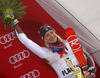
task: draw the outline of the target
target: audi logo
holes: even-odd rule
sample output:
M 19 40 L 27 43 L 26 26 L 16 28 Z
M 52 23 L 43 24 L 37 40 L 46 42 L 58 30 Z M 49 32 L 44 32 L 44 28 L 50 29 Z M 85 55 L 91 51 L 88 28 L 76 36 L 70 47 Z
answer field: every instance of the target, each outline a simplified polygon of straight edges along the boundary
M 14 64 L 21 61 L 21 60 L 25 60 L 24 59 L 29 57 L 30 55 L 29 51 L 25 50 L 22 52 L 18 52 L 20 53 L 13 55 L 15 56 L 11 56 L 9 59 L 9 62 L 12 64 Z
M 7 42 L 11 42 L 10 41 L 15 39 L 16 38 L 17 38 L 14 31 L 12 32 L 8 33 L 10 34 L 5 34 L 5 35 L 0 37 L 0 43 L 2 44 L 6 44 Z
M 35 70 L 32 71 L 22 76 L 19 77 L 21 78 L 35 78 L 39 77 L 40 73 L 39 71 L 35 69 Z

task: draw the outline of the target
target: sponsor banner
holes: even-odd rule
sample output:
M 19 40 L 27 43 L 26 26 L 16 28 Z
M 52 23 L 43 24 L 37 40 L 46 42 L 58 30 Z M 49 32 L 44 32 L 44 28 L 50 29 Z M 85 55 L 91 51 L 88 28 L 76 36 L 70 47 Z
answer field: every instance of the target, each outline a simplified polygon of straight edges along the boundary
M 22 76 L 18 77 L 21 78 L 38 78 L 40 76 L 40 72 L 39 71 L 35 69 L 36 70 L 31 71 L 27 73 Z
M 54 78 L 52 77 L 57 78 L 58 78 L 57 74 L 53 71 L 51 67 L 47 65 L 45 65 L 41 62 L 37 63 L 32 62 L 34 63 L 32 63 L 28 65 L 23 66 L 18 69 L 16 69 L 16 72 L 12 71 L 7 77 L 8 78 Z
M 14 30 L 13 30 L 11 31 L 10 31 L 5 34 L 4 33 L 3 31 L 0 35 L 0 48 L 4 53 L 4 49 L 6 52 L 6 48 L 8 51 L 8 49 L 13 47 L 14 44 L 17 44 L 13 42 L 18 41 L 18 39 L 17 38 Z M 2 53 L 1 51 L 0 54 Z
M 21 62 L 20 61 L 25 59 L 29 57 L 30 56 L 30 52 L 27 50 L 22 50 L 24 51 L 20 52 L 19 53 L 12 56 L 10 56 L 9 61 L 11 64 L 16 64 L 17 62 Z
M 17 38 L 15 32 L 16 31 L 13 31 L 9 33 L 2 36 L 0 36 L 0 44 L 5 44 L 12 41 L 16 38 Z
M 55 72 L 45 61 L 41 59 L 33 53 L 26 48 L 18 39 L 15 34 L 14 30 L 13 29 L 9 30 L 11 29 L 5 31 L 4 29 L 3 31 L 1 30 L 0 32 L 2 32 L 0 35 L 0 63 L 1 61 L 0 66 L 0 78 L 29 78 L 27 77 L 32 78 L 48 78 L 48 74 L 46 73 L 53 74 L 49 76 L 52 77 L 58 78 L 57 77 L 57 76 Z

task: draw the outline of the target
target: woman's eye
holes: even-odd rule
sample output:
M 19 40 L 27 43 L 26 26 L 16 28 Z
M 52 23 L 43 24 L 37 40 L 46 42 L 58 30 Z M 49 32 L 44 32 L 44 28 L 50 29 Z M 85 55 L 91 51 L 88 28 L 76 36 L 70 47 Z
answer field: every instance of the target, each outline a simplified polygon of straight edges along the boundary
M 53 32 L 50 33 L 53 34 Z
M 45 36 L 48 37 L 50 35 L 48 34 Z

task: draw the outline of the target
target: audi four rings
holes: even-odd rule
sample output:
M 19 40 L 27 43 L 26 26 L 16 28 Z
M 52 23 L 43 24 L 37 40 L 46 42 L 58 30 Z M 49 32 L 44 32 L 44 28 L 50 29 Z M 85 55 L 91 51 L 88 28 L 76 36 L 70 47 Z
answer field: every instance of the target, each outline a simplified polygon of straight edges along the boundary
M 21 61 L 22 60 L 23 60 L 29 57 L 30 56 L 30 52 L 26 50 L 21 51 L 23 52 L 19 52 L 19 53 L 12 56 L 10 56 L 9 61 L 11 64 L 14 64 Z M 16 38 L 17 38 L 14 30 L 13 32 L 11 32 L 7 34 L 5 34 L 5 35 L 0 37 L 0 43 L 2 44 L 6 44 L 6 43 L 11 41 L 15 39 Z M 39 77 L 40 73 L 39 71 L 35 69 L 35 70 L 32 71 L 28 73 L 23 75 L 24 76 L 20 76 L 20 78 L 35 78 Z
M 11 32 L 7 34 L 5 34 L 5 35 L 0 37 L 0 43 L 2 44 L 6 44 L 6 43 L 11 41 L 15 39 L 16 38 L 17 38 L 14 30 L 13 32 Z
M 35 70 L 32 71 L 22 76 L 19 77 L 21 78 L 35 78 L 39 77 L 40 73 L 39 71 L 35 69 Z
M 26 50 L 25 50 L 21 52 L 18 52 L 20 53 L 13 55 L 15 56 L 11 56 L 9 59 L 9 62 L 12 64 L 14 64 L 21 61 L 21 60 L 25 60 L 24 59 L 29 57 L 30 56 L 30 52 Z

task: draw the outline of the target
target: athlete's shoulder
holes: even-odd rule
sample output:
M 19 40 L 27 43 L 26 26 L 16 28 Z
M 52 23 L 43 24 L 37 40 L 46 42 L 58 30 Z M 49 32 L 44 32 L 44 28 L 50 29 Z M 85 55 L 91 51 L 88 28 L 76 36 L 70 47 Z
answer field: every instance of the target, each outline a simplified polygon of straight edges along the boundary
M 50 51 L 51 50 L 46 47 L 41 47 L 42 50 L 46 52 Z
M 62 41 L 66 42 L 64 43 L 68 43 L 68 40 L 67 39 Z
M 49 49 L 46 47 L 42 47 L 41 45 L 41 48 L 45 49 Z
M 67 39 L 65 40 L 64 41 L 66 45 L 66 46 L 70 46 L 68 40 Z
M 45 47 L 41 47 L 42 51 L 45 52 L 45 58 L 49 57 L 51 54 L 51 50 L 49 48 Z

